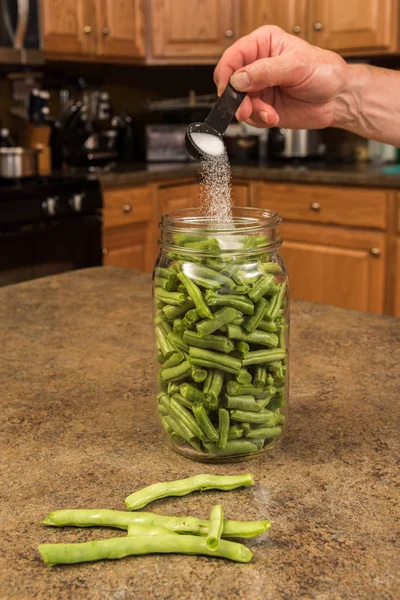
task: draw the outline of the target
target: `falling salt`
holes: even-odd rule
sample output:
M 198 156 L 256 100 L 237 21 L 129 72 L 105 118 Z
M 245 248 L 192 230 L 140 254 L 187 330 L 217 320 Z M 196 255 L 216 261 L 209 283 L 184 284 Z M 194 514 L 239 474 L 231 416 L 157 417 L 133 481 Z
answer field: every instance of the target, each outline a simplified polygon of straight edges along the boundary
M 231 169 L 227 153 L 222 141 L 218 138 L 215 138 L 223 145 L 223 153 L 216 155 L 209 154 L 202 157 L 200 171 L 201 180 L 200 185 L 200 196 L 201 210 L 207 219 L 215 225 L 218 224 L 223 227 L 230 223 L 232 219 L 231 180 Z

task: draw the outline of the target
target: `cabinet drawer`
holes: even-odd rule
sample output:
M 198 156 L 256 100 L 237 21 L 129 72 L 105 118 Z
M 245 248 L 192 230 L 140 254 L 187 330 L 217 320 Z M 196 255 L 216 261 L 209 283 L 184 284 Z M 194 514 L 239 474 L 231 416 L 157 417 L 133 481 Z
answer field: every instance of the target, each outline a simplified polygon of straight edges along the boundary
M 360 227 L 379 229 L 386 229 L 386 193 L 382 190 L 374 190 L 363 188 L 351 188 L 335 186 L 322 186 L 287 184 L 275 184 L 263 183 L 258 186 L 255 196 L 255 205 L 262 208 L 267 208 L 275 210 L 281 215 L 284 220 L 295 220 L 319 223 L 346 225 Z
M 104 188 L 104 209 L 103 213 L 104 217 L 104 228 L 107 229 L 114 227 L 140 222 L 146 222 L 151 220 L 153 212 L 152 192 L 150 188 L 145 186 L 135 187 L 126 186 L 128 187 L 108 188 Z

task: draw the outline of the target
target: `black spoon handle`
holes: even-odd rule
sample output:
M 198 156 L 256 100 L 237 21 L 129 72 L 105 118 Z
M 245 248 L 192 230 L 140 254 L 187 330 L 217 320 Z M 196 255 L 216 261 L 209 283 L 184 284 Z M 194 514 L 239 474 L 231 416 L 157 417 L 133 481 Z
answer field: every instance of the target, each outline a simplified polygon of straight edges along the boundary
M 205 120 L 205 122 L 218 132 L 218 133 L 223 134 L 232 120 L 238 108 L 246 95 L 246 93 L 237 91 L 229 84 L 214 106 Z

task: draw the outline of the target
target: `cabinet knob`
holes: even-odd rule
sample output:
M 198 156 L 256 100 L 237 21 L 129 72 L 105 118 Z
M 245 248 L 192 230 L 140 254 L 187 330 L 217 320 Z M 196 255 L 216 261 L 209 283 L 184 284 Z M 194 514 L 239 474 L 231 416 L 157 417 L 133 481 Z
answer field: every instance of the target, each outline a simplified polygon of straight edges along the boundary
M 89 25 L 85 25 L 83 28 L 83 30 L 84 34 L 88 35 L 92 33 L 92 27 Z
M 104 36 L 108 36 L 110 33 L 110 29 L 106 27 L 105 26 L 102 30 L 103 37 Z
M 103 249 L 102 247 L 102 254 L 104 255 L 108 254 L 108 249 L 104 247 Z
M 231 29 L 227 29 L 224 34 L 226 38 L 232 38 L 234 35 L 234 31 Z
M 292 29 L 292 32 L 295 34 L 300 34 L 301 32 L 301 27 L 298 25 L 294 25 Z
M 381 249 L 376 247 L 372 247 L 374 248 L 370 248 L 370 255 L 374 257 L 379 257 L 381 254 Z
M 319 22 L 315 22 L 313 26 L 314 30 L 317 31 L 322 31 L 323 28 L 323 24 Z
M 132 205 L 130 204 L 126 204 L 122 206 L 122 209 L 123 213 L 127 214 L 131 212 L 132 210 Z
M 321 208 L 321 207 L 320 203 L 316 202 L 312 202 L 310 205 L 310 209 L 315 212 L 319 212 Z

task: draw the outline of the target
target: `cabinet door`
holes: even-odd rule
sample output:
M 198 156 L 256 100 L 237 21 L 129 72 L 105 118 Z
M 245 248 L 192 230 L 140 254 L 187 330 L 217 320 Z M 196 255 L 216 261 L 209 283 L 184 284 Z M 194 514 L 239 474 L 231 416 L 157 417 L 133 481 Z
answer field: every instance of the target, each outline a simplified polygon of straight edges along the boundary
M 291 294 L 293 298 L 325 303 L 346 308 L 382 313 L 384 309 L 385 265 L 385 234 L 341 228 L 313 225 L 286 223 L 281 228 L 283 241 L 282 254 L 288 269 Z
M 133 268 L 144 271 L 150 272 L 154 263 L 153 258 L 149 256 L 149 224 L 142 223 L 137 225 L 122 227 L 104 231 L 103 236 L 103 264 L 109 266 L 115 266 L 125 268 Z
M 306 37 L 306 0 L 243 0 L 241 7 L 241 35 L 246 35 L 255 29 L 264 25 L 276 25 L 288 32 L 302 37 Z
M 360 51 L 368 49 L 389 49 L 392 41 L 392 25 L 395 19 L 394 12 L 398 13 L 395 0 L 310 0 L 309 18 L 310 16 L 309 33 L 310 41 L 316 45 L 336 51 Z
M 52 55 L 85 55 L 95 51 L 94 24 L 88 0 L 42 0 L 43 41 L 45 53 Z
M 101 0 L 97 13 L 98 42 L 97 53 L 103 56 L 134 58 L 144 56 L 145 54 L 144 29 L 144 4 L 143 0 Z
M 247 184 L 237 183 L 233 183 L 232 188 L 232 200 L 233 206 L 245 207 L 249 206 L 249 187 Z
M 161 214 L 167 212 L 184 208 L 188 208 L 195 207 L 198 203 L 199 187 L 197 183 L 184 183 L 182 184 L 175 184 L 160 186 L 158 193 L 159 206 Z
M 400 238 L 398 238 L 397 241 L 397 263 L 395 289 L 395 316 L 400 317 Z
M 151 0 L 152 55 L 156 58 L 169 58 L 182 60 L 182 58 L 218 58 L 236 37 L 236 0 Z

